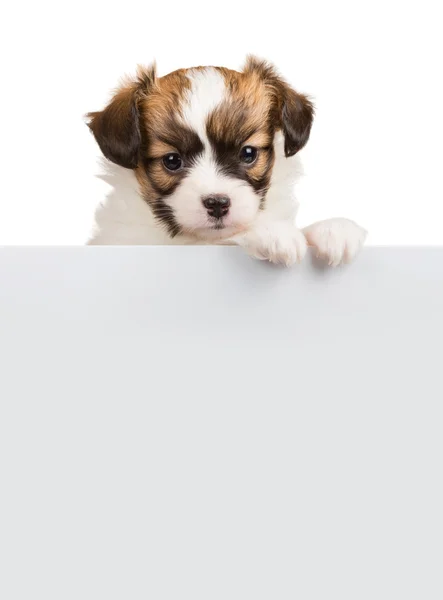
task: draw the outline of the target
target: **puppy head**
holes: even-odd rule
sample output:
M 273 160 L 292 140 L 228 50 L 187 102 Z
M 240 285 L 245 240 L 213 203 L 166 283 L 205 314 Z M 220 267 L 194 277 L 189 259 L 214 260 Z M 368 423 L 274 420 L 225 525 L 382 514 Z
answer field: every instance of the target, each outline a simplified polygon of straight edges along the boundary
M 285 142 L 285 157 L 294 156 L 308 141 L 313 118 L 313 106 L 308 99 L 291 88 L 268 63 L 249 57 L 242 72 L 215 67 L 201 67 L 177 71 L 160 78 L 156 77 L 155 68 L 139 69 L 137 78 L 123 84 L 103 111 L 89 114 L 89 125 L 104 155 L 112 162 L 135 171 L 143 197 L 172 236 L 182 233 L 207 241 L 225 238 L 247 229 L 265 203 L 274 163 L 274 134 L 281 129 Z

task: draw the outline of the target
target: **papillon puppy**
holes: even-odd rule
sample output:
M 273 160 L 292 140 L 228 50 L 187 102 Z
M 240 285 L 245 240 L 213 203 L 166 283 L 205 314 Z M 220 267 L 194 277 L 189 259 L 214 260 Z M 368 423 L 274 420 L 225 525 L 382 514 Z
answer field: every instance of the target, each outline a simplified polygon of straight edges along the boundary
M 315 110 L 310 99 L 292 88 L 269 63 L 250 56 L 240 72 L 221 67 L 199 67 L 179 70 L 162 77 L 157 76 L 155 66 L 138 69 L 137 77 L 124 81 L 103 111 L 88 113 L 88 124 L 104 156 L 121 169 L 113 177 L 119 182 L 121 198 L 113 203 L 114 216 L 97 215 L 98 229 L 91 243 L 101 244 L 128 243 L 160 244 L 177 243 L 238 244 L 254 257 L 289 266 L 303 259 L 308 246 L 312 246 L 316 254 L 333 266 L 352 260 L 364 243 L 366 231 L 352 221 L 345 219 L 328 219 L 299 230 L 296 224 L 298 203 L 294 194 L 294 183 L 300 171 L 297 154 L 308 142 Z

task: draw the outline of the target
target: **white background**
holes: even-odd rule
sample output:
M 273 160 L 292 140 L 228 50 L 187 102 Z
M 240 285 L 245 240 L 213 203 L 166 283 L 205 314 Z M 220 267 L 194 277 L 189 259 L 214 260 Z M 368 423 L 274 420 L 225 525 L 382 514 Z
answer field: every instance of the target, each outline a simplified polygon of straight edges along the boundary
M 306 176 L 298 188 L 301 202 L 300 225 L 333 215 L 353 218 L 369 229 L 371 244 L 442 244 L 443 182 L 442 171 L 443 97 L 441 20 L 437 0 L 356 2 L 350 1 L 259 2 L 255 1 L 191 2 L 171 0 L 167 2 L 98 1 L 63 3 L 44 0 L 40 2 L 7 3 L 1 13 L 1 141 L 0 244 L 83 244 L 90 232 L 95 206 L 106 195 L 107 185 L 96 178 L 98 149 L 81 117 L 88 111 L 101 109 L 122 74 L 134 71 L 135 65 L 157 59 L 161 75 L 179 67 L 212 64 L 240 68 L 245 55 L 251 51 L 274 62 L 295 87 L 314 96 L 318 111 L 310 142 L 303 153 Z

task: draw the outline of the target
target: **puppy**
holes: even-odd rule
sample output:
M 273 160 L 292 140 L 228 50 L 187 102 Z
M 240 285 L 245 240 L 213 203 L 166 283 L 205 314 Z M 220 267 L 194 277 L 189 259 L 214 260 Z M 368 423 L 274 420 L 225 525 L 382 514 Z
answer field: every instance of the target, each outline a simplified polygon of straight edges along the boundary
M 302 230 L 295 223 L 298 205 L 293 188 L 299 169 L 296 155 L 308 142 L 315 109 L 309 98 L 291 88 L 269 63 L 250 56 L 241 72 L 219 67 L 201 67 L 179 70 L 162 77 L 157 76 L 155 66 L 139 68 L 137 78 L 123 82 L 104 111 L 89 113 L 88 124 L 104 156 L 130 173 L 123 185 L 125 218 L 117 218 L 108 232 L 98 231 L 92 243 L 158 243 L 238 244 L 254 257 L 289 266 L 302 260 L 308 245 L 332 266 L 352 260 L 364 243 L 366 231 L 347 219 L 332 219 L 316 223 Z M 122 227 L 137 229 L 140 234 L 129 238 L 119 231 L 119 222 Z M 139 193 L 130 197 L 134 182 Z M 127 218 L 130 203 L 132 207 L 132 220 Z

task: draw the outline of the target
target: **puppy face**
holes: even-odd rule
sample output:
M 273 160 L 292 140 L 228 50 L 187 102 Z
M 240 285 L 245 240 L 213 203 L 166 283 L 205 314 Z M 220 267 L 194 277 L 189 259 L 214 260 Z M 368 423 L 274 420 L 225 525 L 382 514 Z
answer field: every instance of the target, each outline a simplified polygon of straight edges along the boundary
M 293 156 L 308 140 L 313 117 L 313 107 L 309 100 L 289 87 L 267 63 L 250 57 L 242 73 L 212 66 L 181 70 L 157 79 L 154 68 L 139 70 L 137 79 L 122 85 L 104 111 L 90 114 L 90 127 L 105 156 L 116 164 L 135 170 L 142 196 L 171 235 L 186 234 L 207 241 L 225 238 L 246 229 L 265 205 L 275 159 L 273 142 L 275 133 L 281 129 L 284 135 L 286 156 Z

